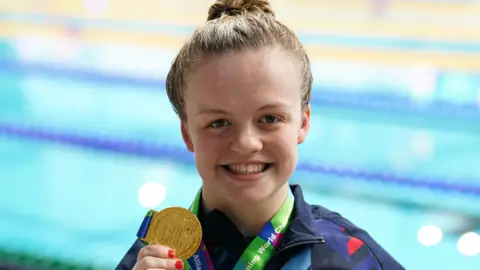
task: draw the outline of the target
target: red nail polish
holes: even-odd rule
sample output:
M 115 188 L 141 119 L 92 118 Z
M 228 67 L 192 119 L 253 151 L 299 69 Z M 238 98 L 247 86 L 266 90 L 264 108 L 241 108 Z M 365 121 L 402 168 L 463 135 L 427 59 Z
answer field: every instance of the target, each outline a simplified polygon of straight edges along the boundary
M 178 269 L 183 269 L 184 266 L 183 261 L 180 260 L 175 263 L 175 267 Z
M 173 250 L 169 250 L 168 253 L 168 257 L 170 258 L 174 258 L 175 256 L 175 252 Z

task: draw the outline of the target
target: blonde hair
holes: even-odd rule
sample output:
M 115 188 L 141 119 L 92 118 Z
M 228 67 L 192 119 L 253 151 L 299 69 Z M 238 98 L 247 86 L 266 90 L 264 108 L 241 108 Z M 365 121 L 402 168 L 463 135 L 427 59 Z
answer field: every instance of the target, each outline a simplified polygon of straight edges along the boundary
M 292 30 L 277 20 L 268 0 L 218 0 L 209 8 L 207 22 L 196 30 L 191 37 L 183 46 L 174 60 L 167 76 L 166 85 L 167 93 L 174 110 L 183 121 L 186 117 L 184 111 L 184 104 L 185 78 L 195 62 L 203 56 L 217 54 L 240 51 L 248 49 L 257 49 L 269 46 L 277 46 L 291 53 L 299 60 L 303 79 L 301 87 L 302 109 L 306 109 L 310 103 L 312 82 L 312 77 L 309 59 L 300 41 Z

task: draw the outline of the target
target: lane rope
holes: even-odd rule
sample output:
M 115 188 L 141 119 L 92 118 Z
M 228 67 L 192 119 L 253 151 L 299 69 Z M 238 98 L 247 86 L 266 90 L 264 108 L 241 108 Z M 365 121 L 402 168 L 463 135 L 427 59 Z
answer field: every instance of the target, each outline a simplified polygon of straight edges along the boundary
M 90 149 L 105 151 L 134 156 L 145 157 L 157 159 L 170 160 L 190 165 L 194 165 L 193 155 L 182 147 L 157 144 L 150 142 L 83 135 L 59 131 L 48 130 L 44 128 L 8 123 L 0 123 L 0 133 L 8 137 L 12 137 L 65 144 Z M 320 164 L 311 164 L 303 162 L 299 162 L 297 166 L 297 171 L 316 174 L 334 176 L 342 178 L 348 178 L 364 182 L 376 182 L 416 188 L 423 188 L 447 192 L 455 192 L 480 197 L 480 186 L 463 184 L 459 184 L 461 179 L 451 179 L 433 178 L 425 177 L 419 178 L 408 176 L 396 175 L 391 173 L 375 172 L 361 169 L 351 168 L 345 168 Z M 476 179 L 470 182 L 480 183 L 480 179 Z

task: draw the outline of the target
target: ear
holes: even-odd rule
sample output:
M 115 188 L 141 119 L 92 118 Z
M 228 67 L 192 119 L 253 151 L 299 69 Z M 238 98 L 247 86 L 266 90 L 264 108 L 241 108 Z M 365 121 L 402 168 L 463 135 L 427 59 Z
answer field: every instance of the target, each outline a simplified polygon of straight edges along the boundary
M 194 152 L 194 149 L 193 144 L 190 137 L 188 130 L 188 126 L 186 121 L 182 120 L 181 123 L 181 131 L 184 142 L 187 148 L 190 152 Z
M 303 113 L 302 111 L 302 123 L 298 136 L 297 140 L 297 144 L 299 144 L 303 143 L 306 138 L 307 135 L 310 127 L 310 120 L 311 108 L 309 104 L 307 108 Z

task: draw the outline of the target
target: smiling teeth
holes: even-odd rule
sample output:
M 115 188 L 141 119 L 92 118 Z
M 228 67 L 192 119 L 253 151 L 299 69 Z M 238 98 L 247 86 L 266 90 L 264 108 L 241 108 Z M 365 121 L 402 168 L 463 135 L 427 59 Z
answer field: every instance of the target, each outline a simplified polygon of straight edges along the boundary
M 249 165 L 244 164 L 241 164 L 237 165 L 228 165 L 228 168 L 233 172 L 237 174 L 250 174 L 263 172 L 265 170 L 266 164 L 247 164 Z

